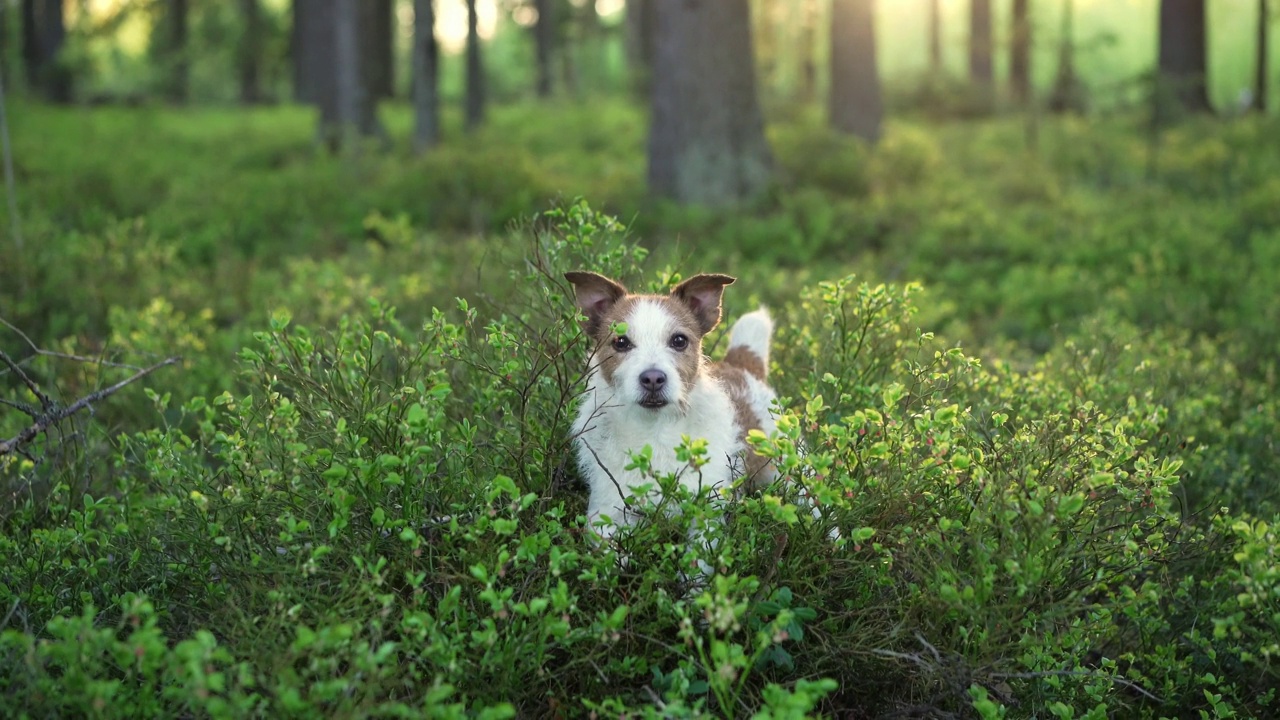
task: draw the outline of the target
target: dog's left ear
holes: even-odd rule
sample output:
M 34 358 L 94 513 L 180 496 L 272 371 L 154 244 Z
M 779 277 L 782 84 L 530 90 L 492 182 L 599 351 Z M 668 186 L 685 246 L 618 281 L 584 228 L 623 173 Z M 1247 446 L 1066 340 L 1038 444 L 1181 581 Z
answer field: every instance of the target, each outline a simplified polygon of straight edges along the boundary
M 724 287 L 735 282 L 735 278 L 726 275 L 714 274 L 698 274 L 682 282 L 671 291 L 671 296 L 684 303 L 693 313 L 700 327 L 700 332 L 704 335 L 714 329 L 721 319 L 721 301 Z

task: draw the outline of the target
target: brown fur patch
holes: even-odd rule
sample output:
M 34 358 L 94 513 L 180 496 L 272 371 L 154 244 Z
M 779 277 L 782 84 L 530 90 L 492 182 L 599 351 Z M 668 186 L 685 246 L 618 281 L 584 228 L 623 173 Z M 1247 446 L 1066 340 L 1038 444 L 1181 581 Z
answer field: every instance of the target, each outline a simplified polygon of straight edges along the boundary
M 766 378 L 767 370 L 762 359 L 752 349 L 742 346 L 737 346 L 729 349 L 721 363 L 740 368 L 763 382 Z
M 617 369 L 627 353 L 614 350 L 612 344 L 616 336 L 611 329 L 613 325 L 628 322 L 640 302 L 651 302 L 657 304 L 673 319 L 671 334 L 682 333 L 688 337 L 689 344 L 683 351 L 675 352 L 676 365 L 685 391 L 689 391 L 695 382 L 703 364 L 702 347 L 702 336 L 697 318 L 687 305 L 668 296 L 652 295 L 627 295 L 616 302 L 603 314 L 601 321 L 594 329 L 593 339 L 595 344 L 599 370 L 606 383 L 613 385 Z
M 731 399 L 735 410 L 735 420 L 741 429 L 741 438 L 745 444 L 747 433 L 753 429 L 761 429 L 762 419 L 758 417 L 750 402 L 750 390 L 747 378 L 748 369 L 725 361 L 710 365 L 710 371 L 719 381 Z M 760 456 L 748 446 L 744 453 L 744 471 L 748 488 L 755 490 L 764 479 L 771 460 Z M 748 352 L 751 356 L 755 357 L 757 365 L 762 366 L 755 354 Z

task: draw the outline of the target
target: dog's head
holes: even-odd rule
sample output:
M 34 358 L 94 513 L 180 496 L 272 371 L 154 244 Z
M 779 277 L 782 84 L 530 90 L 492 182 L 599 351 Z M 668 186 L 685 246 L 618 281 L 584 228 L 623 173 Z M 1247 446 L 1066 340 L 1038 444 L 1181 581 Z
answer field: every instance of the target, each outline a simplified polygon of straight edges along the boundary
M 564 275 L 574 287 L 578 307 L 586 317 L 583 330 L 594 340 L 596 369 L 622 403 L 658 411 L 669 406 L 682 408 L 703 365 L 702 338 L 720 322 L 722 290 L 735 279 L 725 275 L 696 275 L 679 284 L 667 296 L 630 294 L 622 285 L 599 274 L 584 272 L 571 272 Z

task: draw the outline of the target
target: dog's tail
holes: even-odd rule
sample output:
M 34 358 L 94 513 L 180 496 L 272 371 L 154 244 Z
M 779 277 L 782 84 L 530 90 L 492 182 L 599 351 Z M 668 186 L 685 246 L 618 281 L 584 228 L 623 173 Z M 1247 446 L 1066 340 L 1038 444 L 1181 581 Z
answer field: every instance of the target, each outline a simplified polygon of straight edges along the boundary
M 763 381 L 766 377 L 768 366 L 770 345 L 773 328 L 773 322 L 767 310 L 762 308 L 744 315 L 737 320 L 731 330 L 728 350 L 723 363 L 741 368 Z

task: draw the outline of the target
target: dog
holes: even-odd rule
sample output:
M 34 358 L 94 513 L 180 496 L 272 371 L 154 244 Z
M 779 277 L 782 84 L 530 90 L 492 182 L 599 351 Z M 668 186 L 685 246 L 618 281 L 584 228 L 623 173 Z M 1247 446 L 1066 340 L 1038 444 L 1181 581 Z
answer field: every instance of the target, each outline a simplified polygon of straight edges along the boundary
M 754 452 L 746 440 L 749 431 L 757 429 L 768 435 L 776 431 L 775 391 L 766 383 L 773 323 L 765 308 L 741 316 L 732 327 L 727 352 L 720 362 L 711 362 L 702 354 L 703 339 L 720 323 L 723 290 L 736 279 L 722 274 L 698 274 L 680 283 L 666 295 L 633 294 L 616 281 L 591 272 L 571 272 L 564 275 L 574 288 L 577 306 L 585 318 L 583 329 L 592 344 L 588 384 L 572 427 L 578 465 L 589 486 L 588 521 L 606 541 L 620 528 L 636 521 L 623 501 L 639 486 L 653 483 L 653 476 L 632 468 L 631 456 L 649 447 L 651 474 L 674 474 L 683 486 L 695 493 L 704 488 L 721 496 L 740 478 L 757 487 L 769 484 L 778 476 L 772 463 Z M 706 462 L 698 468 L 678 458 L 676 450 L 685 437 L 706 440 Z

